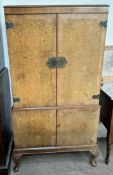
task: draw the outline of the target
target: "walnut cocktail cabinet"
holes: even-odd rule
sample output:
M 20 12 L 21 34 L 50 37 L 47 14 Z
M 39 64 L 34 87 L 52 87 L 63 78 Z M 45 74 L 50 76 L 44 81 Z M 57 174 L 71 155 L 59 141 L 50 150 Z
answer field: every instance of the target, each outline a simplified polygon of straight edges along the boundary
M 91 161 L 92 165 L 96 165 L 95 158 L 98 154 L 97 141 L 97 134 L 99 118 L 99 114 L 98 95 L 100 90 L 101 74 L 106 29 L 108 8 L 107 6 L 52 6 L 50 7 L 43 6 L 39 7 L 9 7 L 5 8 L 7 34 L 8 42 L 11 73 L 13 98 L 14 102 L 12 113 L 14 140 L 15 144 L 14 155 L 14 160 L 16 164 L 15 170 L 18 170 L 19 162 L 22 155 L 29 154 L 54 152 L 83 151 L 89 151 L 93 154 Z

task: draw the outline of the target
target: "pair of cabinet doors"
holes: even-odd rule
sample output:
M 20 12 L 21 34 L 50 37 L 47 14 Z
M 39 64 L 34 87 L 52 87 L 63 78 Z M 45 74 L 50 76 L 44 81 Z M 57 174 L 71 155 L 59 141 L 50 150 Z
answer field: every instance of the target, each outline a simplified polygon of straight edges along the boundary
M 105 20 L 104 16 L 96 14 L 31 14 L 7 14 L 6 17 L 7 24 L 12 24 L 12 27 L 7 29 L 8 44 L 11 69 L 12 86 L 13 96 L 20 98 L 20 102 L 14 104 L 14 107 L 24 108 L 32 108 L 29 111 L 13 111 L 13 126 L 15 141 L 17 147 L 47 146 L 64 145 L 89 144 L 96 142 L 97 132 L 99 113 L 99 109 L 90 108 L 90 105 L 98 105 L 98 100 L 93 99 L 92 96 L 99 94 L 103 53 L 104 47 L 104 37 L 105 29 L 99 25 L 101 20 Z M 53 57 L 65 57 L 66 63 L 64 67 L 50 68 L 47 63 Z M 39 110 L 32 110 L 33 107 L 39 107 L 43 105 L 43 109 Z M 51 109 L 44 109 L 44 107 L 54 107 Z

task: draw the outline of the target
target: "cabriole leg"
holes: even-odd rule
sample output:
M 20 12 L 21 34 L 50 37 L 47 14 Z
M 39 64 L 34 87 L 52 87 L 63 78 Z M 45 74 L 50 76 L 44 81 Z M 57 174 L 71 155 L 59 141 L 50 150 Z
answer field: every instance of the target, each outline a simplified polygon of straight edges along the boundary
M 13 154 L 13 161 L 15 165 L 14 166 L 13 170 L 14 172 L 18 172 L 21 158 L 23 156 L 20 154 Z
M 90 162 L 93 167 L 97 167 L 97 164 L 96 159 L 99 155 L 99 151 L 98 148 L 95 150 L 90 151 L 91 155 L 91 157 Z

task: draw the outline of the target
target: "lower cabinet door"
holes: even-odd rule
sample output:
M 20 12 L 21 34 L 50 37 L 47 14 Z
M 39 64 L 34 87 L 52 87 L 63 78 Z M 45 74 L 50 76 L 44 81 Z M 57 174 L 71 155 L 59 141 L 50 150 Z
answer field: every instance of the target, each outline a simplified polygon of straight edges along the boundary
M 12 119 L 13 121 L 13 130 L 14 136 L 15 148 L 39 147 L 44 146 L 55 146 L 56 142 L 56 110 L 31 110 L 27 111 L 13 111 Z
M 95 144 L 97 140 L 97 135 L 99 119 L 99 109 L 94 110 L 88 109 L 61 109 L 57 111 L 57 145 L 59 146 L 66 145 L 64 146 L 75 145 L 82 145 Z

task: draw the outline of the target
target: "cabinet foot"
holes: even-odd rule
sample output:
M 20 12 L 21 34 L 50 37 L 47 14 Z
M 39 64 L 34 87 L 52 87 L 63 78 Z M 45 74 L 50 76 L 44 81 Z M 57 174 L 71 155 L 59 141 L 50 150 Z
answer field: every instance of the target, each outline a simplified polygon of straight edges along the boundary
M 13 170 L 14 172 L 18 172 L 19 170 L 20 162 L 22 155 L 20 154 L 14 154 L 13 157 L 14 166 Z
M 90 161 L 90 162 L 93 167 L 97 167 L 97 164 L 96 159 L 94 155 L 92 155 Z
M 90 163 L 93 167 L 97 167 L 97 163 L 96 159 L 99 155 L 99 150 L 97 149 L 94 151 L 90 151 L 91 154 Z
M 13 170 L 15 173 L 19 171 L 19 165 L 16 165 L 15 163 Z

